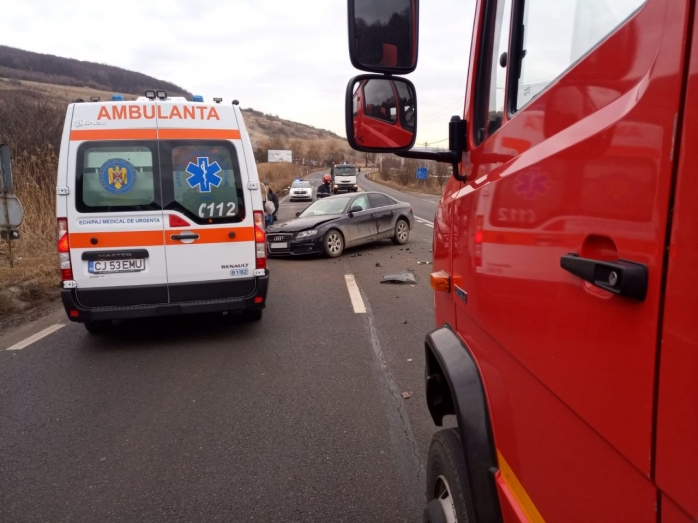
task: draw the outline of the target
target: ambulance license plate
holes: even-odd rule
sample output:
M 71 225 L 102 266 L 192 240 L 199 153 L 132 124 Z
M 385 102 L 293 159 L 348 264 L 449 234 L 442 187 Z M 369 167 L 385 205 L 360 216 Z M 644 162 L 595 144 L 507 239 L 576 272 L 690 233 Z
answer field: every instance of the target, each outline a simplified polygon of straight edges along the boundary
M 287 249 L 288 247 L 288 242 L 272 242 L 274 243 L 270 243 L 270 248 L 273 249 Z
M 98 261 L 88 261 L 88 269 L 89 273 L 98 274 L 110 273 L 131 272 L 143 271 L 145 268 L 145 259 L 132 259 L 128 260 Z

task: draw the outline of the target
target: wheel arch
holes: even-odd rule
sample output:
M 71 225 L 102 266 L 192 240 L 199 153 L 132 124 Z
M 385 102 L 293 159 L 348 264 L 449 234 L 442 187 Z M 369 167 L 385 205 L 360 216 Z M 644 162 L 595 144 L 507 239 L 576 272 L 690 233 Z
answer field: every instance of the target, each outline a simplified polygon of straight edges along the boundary
M 426 364 L 425 372 L 427 404 L 434 423 L 442 427 L 444 415 L 455 415 L 457 421 L 467 468 L 475 521 L 501 523 L 502 517 L 495 479 L 498 466 L 488 404 L 482 379 L 479 369 L 471 352 L 467 346 L 447 324 L 427 334 L 425 342 Z

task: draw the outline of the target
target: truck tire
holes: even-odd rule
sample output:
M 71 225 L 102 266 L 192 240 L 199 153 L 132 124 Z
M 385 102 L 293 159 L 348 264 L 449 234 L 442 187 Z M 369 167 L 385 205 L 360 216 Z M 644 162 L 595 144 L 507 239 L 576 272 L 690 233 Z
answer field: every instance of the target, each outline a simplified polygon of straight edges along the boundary
M 445 521 L 454 521 L 454 516 L 457 523 L 470 523 L 474 521 L 467 470 L 458 429 L 445 429 L 436 433 L 432 439 L 428 455 L 427 472 L 426 501 L 427 505 L 423 515 L 424 523 L 437 523 L 439 519 L 438 509 L 440 509 Z
M 409 239 L 410 230 L 408 222 L 405 219 L 399 218 L 396 223 L 394 234 L 391 240 L 396 245 L 402 245 L 406 244 Z

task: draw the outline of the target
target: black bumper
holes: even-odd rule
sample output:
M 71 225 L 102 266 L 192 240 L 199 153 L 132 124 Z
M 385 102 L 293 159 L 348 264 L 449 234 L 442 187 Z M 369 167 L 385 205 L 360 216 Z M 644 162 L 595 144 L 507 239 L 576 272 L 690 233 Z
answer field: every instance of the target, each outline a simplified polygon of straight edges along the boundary
M 291 240 L 289 243 L 289 248 L 281 250 L 273 250 L 268 246 L 268 256 L 272 257 L 295 256 L 299 256 L 317 254 L 323 254 L 323 236 L 307 239 L 301 240 Z
M 78 301 L 76 289 L 61 289 L 61 296 L 66 313 L 71 321 L 82 322 L 172 316 L 194 314 L 265 309 L 266 299 L 269 282 L 269 275 L 268 270 L 265 276 L 255 277 L 254 293 L 243 297 L 213 299 L 194 301 L 183 301 L 176 303 L 116 306 L 86 307 Z

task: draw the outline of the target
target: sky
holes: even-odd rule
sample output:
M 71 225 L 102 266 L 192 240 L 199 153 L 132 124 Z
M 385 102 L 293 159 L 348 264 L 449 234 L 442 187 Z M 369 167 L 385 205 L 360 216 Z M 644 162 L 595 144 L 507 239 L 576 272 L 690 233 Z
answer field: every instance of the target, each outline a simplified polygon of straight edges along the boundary
M 121 0 L 117 2 L 97 0 L 21 0 L 3 7 L 1 44 L 37 52 L 114 65 L 169 81 L 205 98 L 222 97 L 225 102 L 238 98 L 242 108 L 252 108 L 290 120 L 330 130 L 344 137 L 344 95 L 349 78 L 360 73 L 350 65 L 347 38 L 347 0 Z M 418 101 L 418 142 L 447 146 L 448 122 L 452 114 L 462 115 L 473 21 L 475 0 L 420 1 L 419 66 L 408 78 L 416 85 Z

